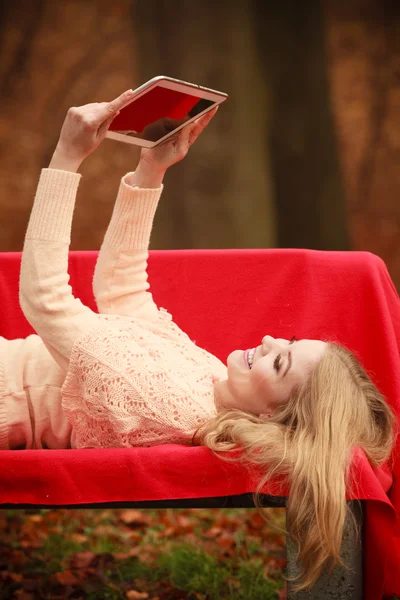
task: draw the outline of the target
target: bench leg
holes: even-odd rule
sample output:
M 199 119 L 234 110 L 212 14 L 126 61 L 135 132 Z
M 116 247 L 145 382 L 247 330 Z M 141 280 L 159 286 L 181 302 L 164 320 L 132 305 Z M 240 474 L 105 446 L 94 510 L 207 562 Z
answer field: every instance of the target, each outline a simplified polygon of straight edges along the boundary
M 287 600 L 363 600 L 363 563 L 362 548 L 363 532 L 362 525 L 364 513 L 364 504 L 361 500 L 361 507 L 357 501 L 346 501 L 352 511 L 360 528 L 360 543 L 356 546 L 356 535 L 351 518 L 347 516 L 344 528 L 344 534 L 341 551 L 342 560 L 351 571 L 346 570 L 337 565 L 333 571 L 331 577 L 327 577 L 328 573 L 323 574 L 309 591 L 302 591 L 295 594 L 292 590 L 293 583 L 287 582 Z M 287 577 L 295 577 L 300 572 L 295 563 L 296 552 L 292 543 L 287 537 Z

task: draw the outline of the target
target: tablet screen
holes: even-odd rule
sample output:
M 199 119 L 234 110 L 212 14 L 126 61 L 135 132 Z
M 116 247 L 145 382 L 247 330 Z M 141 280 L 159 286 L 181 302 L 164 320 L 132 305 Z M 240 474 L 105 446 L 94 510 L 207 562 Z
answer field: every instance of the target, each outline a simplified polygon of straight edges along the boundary
M 215 104 L 215 101 L 202 98 L 161 86 L 156 86 L 132 101 L 129 105 L 122 109 L 120 114 L 114 119 L 108 130 L 146 140 L 155 142 L 207 108 Z

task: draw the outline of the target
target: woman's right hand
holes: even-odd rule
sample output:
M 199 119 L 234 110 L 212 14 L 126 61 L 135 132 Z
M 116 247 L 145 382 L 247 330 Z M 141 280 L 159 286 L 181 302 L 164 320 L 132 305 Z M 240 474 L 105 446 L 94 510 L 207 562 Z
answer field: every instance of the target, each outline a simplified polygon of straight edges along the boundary
M 133 90 L 127 90 L 116 98 L 110 102 L 96 102 L 77 107 L 73 107 L 69 108 L 62 127 L 56 149 L 54 154 L 57 160 L 62 160 L 78 167 L 83 161 L 87 157 L 97 148 L 104 139 L 110 125 L 121 109 L 129 104 L 133 95 Z

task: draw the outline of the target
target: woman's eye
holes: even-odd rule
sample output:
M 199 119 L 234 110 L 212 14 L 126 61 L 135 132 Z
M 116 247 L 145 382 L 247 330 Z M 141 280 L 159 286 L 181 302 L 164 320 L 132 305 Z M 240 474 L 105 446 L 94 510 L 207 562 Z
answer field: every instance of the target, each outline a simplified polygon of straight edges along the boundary
M 280 366 L 281 366 L 280 364 L 281 354 L 279 354 L 275 359 L 273 365 L 273 366 L 279 374 Z

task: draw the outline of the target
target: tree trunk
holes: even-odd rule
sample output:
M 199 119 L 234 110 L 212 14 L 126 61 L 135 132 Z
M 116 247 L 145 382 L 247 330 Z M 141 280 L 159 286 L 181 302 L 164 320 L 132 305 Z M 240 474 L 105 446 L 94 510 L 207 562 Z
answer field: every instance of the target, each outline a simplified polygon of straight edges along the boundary
M 130 17 L 131 13 L 130 1 L 122 0 L 110 4 L 107 0 L 98 0 L 94 3 L 74 3 L 39 0 L 33 2 L 0 2 L 0 135 L 2 142 L 0 146 L 0 251 L 21 251 L 41 169 L 48 166 L 57 143 L 63 122 L 69 107 L 94 102 L 111 100 L 128 88 L 136 86 Z M 84 161 L 79 171 L 83 176 L 79 187 L 72 231 L 71 249 L 99 249 L 110 219 L 120 180 L 127 171 L 135 169 L 139 154 L 137 148 L 105 139 L 98 149 Z
M 229 93 L 229 99 L 222 104 L 216 116 L 191 149 L 187 157 L 169 170 L 152 238 L 152 248 L 213 248 L 268 247 L 276 245 L 275 228 L 275 215 L 270 180 L 268 147 L 265 141 L 268 118 L 267 104 L 268 88 L 254 43 L 251 16 L 245 3 L 222 0 L 218 2 L 195 2 L 147 0 L 134 2 L 135 41 L 138 52 L 137 74 L 141 84 L 157 75 L 166 75 Z
M 264 69 L 264 78 L 270 82 L 271 96 L 269 110 L 270 127 L 266 137 L 272 159 L 272 171 L 278 220 L 278 242 L 280 247 L 300 247 L 333 250 L 345 250 L 349 248 L 346 220 L 344 192 L 342 188 L 330 102 L 325 56 L 323 23 L 319 0 L 302 3 L 295 0 L 278 3 L 269 3 L 262 0 L 254 0 L 253 5 L 260 60 Z
M 400 5 L 392 0 L 354 0 L 350 3 L 335 3 L 325 0 L 325 9 L 333 105 L 346 190 L 349 225 L 353 249 L 370 251 L 381 257 L 385 262 L 396 286 L 400 291 L 400 205 L 399 201 L 400 173 L 398 162 L 400 143 Z

